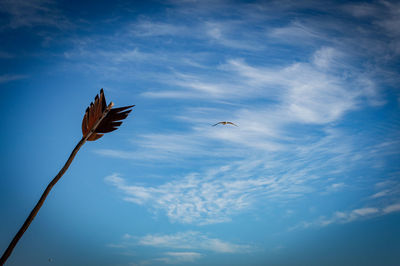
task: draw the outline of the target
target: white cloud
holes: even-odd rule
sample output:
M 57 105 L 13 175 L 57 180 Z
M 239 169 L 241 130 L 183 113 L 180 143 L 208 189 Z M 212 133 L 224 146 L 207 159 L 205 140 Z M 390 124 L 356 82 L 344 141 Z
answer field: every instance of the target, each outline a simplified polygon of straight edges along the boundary
M 327 187 L 327 191 L 335 191 L 333 192 L 340 190 L 346 186 L 347 185 L 343 182 L 339 182 L 341 183 L 334 183 L 330 185 Z
M 150 134 L 146 135 L 140 135 L 132 142 L 138 148 L 134 151 L 128 151 L 109 149 L 101 149 L 94 151 L 98 154 L 105 156 L 117 158 L 142 161 L 153 160 L 162 160 L 170 162 L 174 162 L 185 159 L 185 157 L 198 157 L 207 154 L 206 147 L 201 141 L 200 136 L 187 136 L 183 134 Z
M 296 63 L 286 67 L 279 69 L 256 68 L 248 65 L 242 61 L 234 60 L 230 60 L 228 67 L 237 73 L 237 74 L 249 79 L 249 82 L 261 84 L 267 88 L 275 87 L 280 92 L 277 96 L 280 101 L 279 108 L 281 117 L 303 123 L 320 124 L 328 123 L 339 119 L 348 111 L 358 108 L 359 104 L 359 98 L 365 95 L 364 87 L 359 84 L 353 82 L 349 88 L 349 81 L 341 78 L 334 73 L 335 68 L 324 70 L 325 66 L 334 64 L 334 60 L 327 54 L 333 53 L 331 49 L 324 48 L 316 52 L 312 63 Z M 321 68 L 321 64 L 325 65 Z
M 331 47 L 324 47 L 315 52 L 310 62 L 296 63 L 283 67 L 275 68 L 269 68 L 249 65 L 242 60 L 230 60 L 221 67 L 221 80 L 211 80 L 207 77 L 179 74 L 172 83 L 185 89 L 181 91 L 157 91 L 146 92 L 145 96 L 158 97 L 172 97 L 176 95 L 180 98 L 185 97 L 191 98 L 195 97 L 211 100 L 229 99 L 233 101 L 237 99 L 252 99 L 261 97 L 270 100 L 275 100 L 275 114 L 284 119 L 289 119 L 293 122 L 316 124 L 324 124 L 338 120 L 347 112 L 369 103 L 363 102 L 363 98 L 373 99 L 379 98 L 379 94 L 374 86 L 373 82 L 365 77 L 362 77 L 345 65 L 344 54 Z M 358 77 L 351 80 L 340 75 L 337 71 L 342 68 L 353 71 L 352 75 Z M 229 84 L 224 80 L 229 75 L 234 81 Z
M 199 253 L 195 252 L 165 252 L 167 253 L 163 253 L 168 257 L 166 257 L 155 259 L 156 261 L 160 261 L 168 264 L 172 264 L 188 262 L 193 262 L 198 259 L 202 257 L 203 256 Z
M 308 222 L 304 221 L 290 228 L 289 227 L 289 231 L 298 229 L 302 228 L 303 229 L 313 227 L 324 227 L 333 224 L 342 224 L 361 220 L 368 219 L 400 211 L 400 203 L 396 203 L 388 205 L 381 207 L 369 207 L 359 208 L 348 211 L 336 211 L 332 216 L 328 218 L 323 216 L 320 217 L 314 221 Z
M 157 22 L 149 20 L 142 19 L 128 27 L 128 31 L 136 36 L 143 37 L 165 36 L 168 35 L 175 36 L 173 35 L 181 36 L 190 33 L 190 29 L 183 25 L 177 25 L 169 23 L 161 22 Z
M 349 48 L 345 37 L 328 39 L 318 23 L 295 21 L 284 27 L 271 29 L 267 36 L 265 25 L 260 28 L 259 34 L 248 42 L 240 40 L 240 34 L 231 34 L 244 27 L 249 20 L 242 22 L 203 18 L 193 21 L 193 30 L 188 30 L 187 25 L 174 24 L 172 20 L 141 20 L 124 28 L 121 40 L 118 44 L 101 47 L 93 46 L 94 41 L 83 45 L 82 54 L 92 59 L 99 57 L 105 63 L 95 64 L 111 67 L 118 75 L 141 76 L 134 73 L 137 69 L 134 64 L 139 64 L 144 68 L 157 70 L 152 76 L 150 89 L 134 91 L 144 97 L 176 100 L 182 108 L 169 115 L 185 126 L 185 132 L 165 131 L 158 133 L 142 133 L 133 140 L 134 150 L 118 150 L 104 149 L 96 152 L 104 155 L 137 160 L 189 161 L 197 158 L 215 160 L 235 157 L 236 163 L 225 165 L 227 170 L 215 170 L 215 174 L 208 174 L 206 170 L 193 174 L 183 174 L 174 181 L 168 180 L 160 184 L 136 184 L 129 181 L 130 175 L 123 179 L 118 175 L 106 179 L 122 193 L 125 200 L 165 213 L 173 221 L 195 224 L 206 224 L 230 221 L 236 214 L 245 212 L 268 199 L 282 199 L 288 201 L 319 189 L 333 191 L 350 186 L 342 173 L 349 170 L 355 161 L 375 156 L 356 144 L 358 136 L 349 135 L 333 128 L 351 111 L 382 104 L 380 88 Z M 206 48 L 215 48 L 216 43 L 230 48 L 245 49 L 253 42 L 258 44 L 257 48 L 279 49 L 274 44 L 296 40 L 295 55 L 263 51 L 247 49 L 245 53 L 227 53 L 222 57 L 212 49 L 208 49 L 206 54 L 183 52 L 184 46 L 172 49 L 164 47 L 162 52 L 136 46 L 135 37 L 163 37 L 184 35 L 191 41 L 203 41 Z M 356 209 L 323 221 L 324 224 L 373 216 L 376 209 Z M 239 128 L 220 127 L 214 129 L 210 124 L 227 120 L 237 123 Z M 198 112 L 190 105 L 213 105 L 213 110 Z M 306 50 L 297 51 L 299 44 L 310 44 Z M 372 197 L 379 198 L 385 195 L 377 193 Z M 343 24 L 339 24 L 334 30 L 342 29 Z M 114 37 L 105 43 L 113 43 Z
M 263 178 L 261 179 L 228 182 L 227 180 L 209 180 L 211 177 L 207 177 L 188 176 L 178 182 L 174 181 L 166 183 L 157 187 L 139 186 L 134 186 L 126 185 L 124 180 L 115 175 L 106 178 L 106 180 L 123 192 L 127 196 L 123 199 L 141 205 L 145 204 L 157 209 L 161 209 L 173 221 L 177 221 L 184 223 L 204 224 L 225 222 L 231 220 L 230 216 L 236 212 L 245 210 L 251 206 L 253 194 L 258 194 L 263 193 L 262 189 L 266 187 L 271 181 Z
M 339 62 L 345 60 L 345 55 L 336 49 L 335 49 L 331 47 L 322 47 L 322 48 L 318 50 L 314 53 L 312 62 L 315 66 L 320 68 L 323 69 L 329 69 L 330 67 L 337 68 L 338 64 L 342 64 Z
M 395 200 L 398 199 L 398 195 L 400 195 L 400 182 L 395 178 L 388 178 L 384 181 L 382 181 L 375 184 L 375 188 L 380 190 L 369 197 L 373 199 L 382 198 Z M 394 144 L 390 144 L 391 147 Z M 374 152 L 378 152 L 380 151 L 376 151 Z
M 129 184 L 129 175 L 126 179 L 116 174 L 105 179 L 116 188 L 122 193 L 124 200 L 147 207 L 165 214 L 174 222 L 203 225 L 213 223 L 229 222 L 235 215 L 245 213 L 259 207 L 260 202 L 290 201 L 316 191 L 334 192 L 346 187 L 354 187 L 354 176 L 347 174 L 356 165 L 374 163 L 377 158 L 397 152 L 393 143 L 384 139 L 363 145 L 362 135 L 353 136 L 328 126 L 317 134 L 307 136 L 292 134 L 285 130 L 287 122 L 284 117 L 280 117 L 271 112 L 253 112 L 247 111 L 233 120 L 240 127 L 213 127 L 209 124 L 204 124 L 207 119 L 207 112 L 215 114 L 215 109 L 192 109 L 193 113 L 187 112 L 185 117 L 180 117 L 183 121 L 190 120 L 196 125 L 187 134 L 166 136 L 162 134 L 148 138 L 148 143 L 139 141 L 140 149 L 143 154 L 149 153 L 143 158 L 150 158 L 151 154 L 163 155 L 163 161 L 179 158 L 190 162 L 190 158 L 212 158 L 227 162 L 220 167 L 211 168 L 195 173 L 175 176 L 175 180 L 155 185 Z M 341 220 L 362 218 L 363 209 L 349 214 Z M 347 182 L 346 176 L 352 176 L 351 184 Z M 232 154 L 237 157 L 232 161 Z
M 377 198 L 386 196 L 388 194 L 389 190 L 384 190 L 380 191 L 372 195 L 371 198 Z
M 161 80 L 161 82 L 165 83 L 170 87 L 175 88 L 172 90 L 153 90 L 145 92 L 141 95 L 144 96 L 158 98 L 192 99 L 199 99 L 217 101 L 232 99 L 237 99 L 242 97 L 249 98 L 254 97 L 252 87 L 247 87 L 246 91 L 245 91 L 242 83 L 235 84 L 226 79 L 226 76 L 222 73 L 215 72 L 218 74 L 212 77 L 208 75 L 204 76 L 200 75 L 186 74 L 179 72 L 175 72 L 167 79 Z
M 297 21 L 293 21 L 290 25 L 283 27 L 279 27 L 269 30 L 268 35 L 269 37 L 278 39 L 283 42 L 290 43 L 295 45 L 299 45 L 308 43 L 309 44 L 314 41 L 324 39 L 326 38 L 325 34 L 324 34 L 317 30 L 304 24 Z
M 252 247 L 248 245 L 235 244 L 228 242 L 215 238 L 211 238 L 199 232 L 193 231 L 189 231 L 168 235 L 148 235 L 141 237 L 131 237 L 137 240 L 137 244 L 139 245 L 156 247 L 157 248 L 164 248 L 178 250 L 187 249 L 194 250 L 211 251 L 217 253 L 243 253 L 251 251 Z
M 374 214 L 378 212 L 378 209 L 376 208 L 359 208 L 361 209 L 356 209 L 352 211 L 350 216 L 352 217 L 363 216 Z
M 400 53 L 400 4 L 395 2 L 387 1 L 379 1 L 375 3 L 365 3 L 349 4 L 344 6 L 344 10 L 348 11 L 351 14 L 356 17 L 368 18 L 371 22 L 369 29 L 365 29 L 361 32 L 368 35 L 367 45 L 369 41 L 371 45 L 374 41 L 376 47 L 365 48 L 374 50 L 375 52 L 377 47 L 382 48 L 378 54 L 374 56 L 380 56 L 384 60 L 392 59 L 393 57 L 392 53 L 397 57 Z M 377 38 L 381 39 L 381 42 L 374 40 L 375 34 L 379 34 Z
M 201 225 L 205 224 L 226 222 L 231 220 L 236 214 L 246 212 L 257 206 L 260 202 L 281 200 L 288 201 L 301 197 L 315 190 L 313 182 L 327 176 L 334 176 L 344 171 L 336 166 L 334 171 L 325 169 L 331 164 L 338 165 L 342 162 L 348 161 L 352 154 L 347 146 L 340 147 L 335 138 L 345 139 L 339 135 L 335 137 L 331 135 L 325 139 L 318 145 L 294 149 L 292 154 L 286 152 L 281 153 L 277 152 L 273 154 L 256 153 L 253 149 L 250 153 L 241 152 L 246 159 L 241 159 L 219 167 L 212 168 L 200 173 L 192 173 L 173 181 L 168 181 L 163 184 L 150 186 L 140 185 L 129 185 L 126 178 L 121 178 L 119 173 L 106 177 L 106 181 L 117 188 L 123 195 L 124 200 L 137 204 L 147 206 L 152 209 L 160 210 L 168 216 L 171 221 Z M 344 186 L 339 182 L 333 187 L 337 189 Z M 324 158 L 324 162 L 314 159 L 317 153 L 319 158 Z M 314 174 L 323 170 L 323 174 Z
M 247 38 L 236 39 L 227 36 L 232 35 L 231 31 L 236 31 L 236 36 L 238 35 L 237 32 L 240 27 L 239 23 L 231 21 L 225 21 L 222 23 L 214 21 L 205 23 L 205 28 L 204 30 L 211 40 L 221 45 L 225 46 L 229 48 L 248 50 L 253 51 L 262 50 L 262 46 L 257 43 L 253 43 Z
M 383 29 L 391 36 L 400 37 L 400 28 L 399 30 L 400 22 L 399 16 L 400 14 L 400 4 L 398 3 L 387 1 L 379 1 L 379 2 L 372 4 L 363 3 L 359 4 L 350 4 L 345 6 L 345 10 L 357 17 L 368 17 L 373 19 L 375 25 L 379 25 Z
M 169 79 L 168 84 L 182 87 L 178 90 L 147 91 L 141 95 L 161 98 L 190 99 L 197 98 L 218 101 L 227 100 L 234 105 L 237 100 L 241 102 L 237 109 L 223 103 L 212 110 L 204 110 L 200 113 L 193 108 L 184 111 L 186 115 L 180 115 L 176 117 L 179 121 L 184 121 L 191 129 L 183 134 L 170 133 L 141 135 L 135 142 L 146 155 L 140 157 L 145 158 L 158 156 L 163 159 L 200 155 L 218 154 L 223 156 L 227 154 L 241 154 L 234 151 L 241 150 L 245 147 L 256 150 L 273 151 L 280 151 L 288 148 L 288 143 L 300 143 L 298 137 L 293 136 L 287 128 L 301 124 L 322 126 L 338 121 L 348 112 L 370 105 L 381 104 L 380 96 L 373 82 L 363 76 L 350 80 L 341 76 L 337 72 L 342 66 L 344 61 L 338 59 L 344 57 L 342 53 L 330 47 L 324 47 L 315 52 L 309 62 L 297 63 L 288 66 L 276 68 L 252 66 L 241 60 L 230 60 L 219 68 L 224 73 L 221 78 L 228 76 L 232 77 L 233 82 L 228 84 L 222 79 L 204 81 L 201 76 L 176 73 L 175 78 Z M 225 127 L 215 128 L 210 127 L 215 121 L 231 120 L 240 126 L 234 129 Z M 265 107 L 258 107 L 246 104 L 246 100 L 254 100 L 261 99 L 271 102 Z M 122 151 L 109 151 L 105 154 L 127 158 L 133 153 Z M 222 142 L 226 151 L 215 153 L 216 150 L 221 151 Z
M 258 249 L 254 246 L 233 243 L 216 238 L 209 237 L 207 234 L 195 231 L 187 231 L 173 234 L 149 234 L 139 237 L 128 234 L 124 234 L 122 243 L 116 244 L 109 244 L 108 247 L 126 250 L 136 245 L 155 248 L 153 254 L 161 254 L 162 256 L 147 260 L 141 262 L 144 264 L 150 263 L 151 264 L 161 262 L 171 264 L 176 264 L 186 262 L 192 262 L 201 258 L 210 253 L 229 254 L 245 253 L 252 252 Z
M 122 66 L 134 62 L 155 59 L 153 54 L 146 53 L 140 50 L 136 47 L 119 49 L 118 50 L 110 49 L 94 49 L 93 40 L 88 40 L 82 40 L 76 41 L 75 47 L 76 46 L 75 50 L 66 52 L 65 51 L 64 56 L 68 59 L 77 59 L 85 57 L 87 61 L 98 60 L 107 61 L 108 64 L 112 65 L 108 67 Z
M 221 24 L 220 20 L 199 22 L 193 21 L 186 23 L 170 21 L 172 22 L 152 21 L 148 19 L 140 19 L 140 20 L 128 26 L 127 32 L 139 37 L 151 37 L 170 36 L 174 36 L 175 38 L 190 37 L 197 41 L 204 41 L 212 43 L 214 45 L 216 43 L 223 46 L 235 49 L 256 50 L 260 50 L 260 45 L 248 41 L 249 38 L 242 38 L 238 39 L 228 36 L 237 36 L 238 29 L 243 25 L 238 21 L 223 21 Z
M 99 149 L 95 151 L 95 152 L 100 155 L 111 157 L 125 159 L 133 159 L 137 156 L 136 153 L 133 152 L 121 151 L 109 149 Z
M 397 204 L 394 204 L 387 206 L 383 209 L 383 213 L 388 214 L 393 212 L 397 212 L 400 211 L 400 203 L 395 203 Z

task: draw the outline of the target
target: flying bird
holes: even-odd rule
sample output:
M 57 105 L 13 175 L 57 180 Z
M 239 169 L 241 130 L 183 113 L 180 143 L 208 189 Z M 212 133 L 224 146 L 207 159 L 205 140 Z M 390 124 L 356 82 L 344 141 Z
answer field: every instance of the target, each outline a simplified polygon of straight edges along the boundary
M 219 124 L 225 125 L 229 124 L 239 127 L 237 125 L 231 122 L 227 121 L 223 121 L 219 122 L 211 126 L 217 126 Z

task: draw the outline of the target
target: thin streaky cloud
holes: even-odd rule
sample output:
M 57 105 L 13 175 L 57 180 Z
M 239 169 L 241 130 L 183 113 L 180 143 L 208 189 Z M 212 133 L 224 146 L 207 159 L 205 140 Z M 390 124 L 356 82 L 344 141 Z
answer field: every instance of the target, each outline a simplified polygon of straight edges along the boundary
M 159 258 L 155 260 L 162 261 L 163 261 L 166 263 L 171 264 L 187 262 L 193 262 L 198 259 L 202 257 L 203 256 L 199 253 L 195 252 L 166 252 L 165 255 L 169 257 L 163 258 Z
M 151 150 L 164 150 L 165 142 L 161 143 L 157 139 L 169 138 L 168 145 L 172 145 L 175 141 L 195 144 L 202 143 L 202 145 L 194 145 L 192 150 L 199 154 L 206 147 L 211 147 L 206 141 L 226 141 L 232 144 L 241 144 L 252 148 L 275 151 L 284 149 L 288 146 L 282 144 L 291 138 L 286 129 L 289 126 L 297 124 L 316 124 L 323 125 L 340 120 L 348 112 L 362 108 L 369 105 L 373 99 L 379 100 L 380 96 L 374 87 L 366 87 L 357 80 L 352 83 L 351 89 L 346 81 L 336 77 L 330 71 L 326 72 L 326 68 L 331 66 L 337 67 L 335 56 L 336 51 L 331 48 L 322 48 L 313 55 L 310 63 L 300 63 L 280 69 L 273 69 L 250 66 L 241 60 L 231 60 L 224 66 L 225 70 L 232 71 L 232 75 L 247 78 L 254 84 L 265 87 L 268 95 L 269 88 L 275 87 L 274 92 L 269 95 L 276 99 L 268 108 L 256 108 L 244 105 L 229 114 L 231 120 L 241 125 L 239 129 L 229 131 L 225 129 L 217 131 L 211 129 L 206 125 L 196 125 L 199 121 L 203 123 L 207 121 L 206 117 L 210 116 L 209 121 L 214 121 L 215 111 L 208 114 L 203 112 L 200 117 L 197 113 L 184 118 L 188 121 L 192 121 L 193 126 L 191 130 L 179 140 L 168 134 L 160 134 L 159 138 L 155 136 L 149 136 L 148 140 L 144 140 L 142 147 Z M 184 97 L 188 95 L 192 96 L 200 92 L 193 89 L 186 94 L 180 91 L 154 92 L 147 92 L 145 96 L 162 97 L 164 92 L 167 97 Z M 221 97 L 216 95 L 224 95 L 224 90 L 231 90 L 225 97 L 232 94 L 232 86 L 223 86 L 217 85 L 208 87 L 207 91 L 212 93 L 202 93 L 203 97 Z M 186 145 L 175 145 L 173 151 L 188 154 L 189 150 Z M 238 93 L 245 95 L 244 97 L 256 97 L 257 93 L 251 90 Z M 188 78 L 184 74 L 182 78 Z M 240 87 L 252 87 L 242 85 Z M 242 79 L 242 83 L 247 83 Z
M 128 27 L 128 31 L 132 34 L 139 37 L 150 37 L 170 35 L 173 36 L 180 36 L 188 34 L 190 30 L 187 26 L 183 25 L 162 22 L 158 22 L 142 19 L 137 22 L 132 24 Z
M 126 234 L 122 237 L 122 242 L 115 244 L 115 243 L 107 245 L 109 248 L 119 249 L 128 251 L 137 246 L 141 246 L 154 249 L 155 253 L 162 251 L 162 255 L 168 255 L 165 257 L 154 258 L 150 260 L 168 263 L 178 263 L 185 261 L 187 262 L 196 260 L 202 257 L 207 257 L 210 253 L 221 254 L 239 254 L 255 252 L 259 249 L 255 246 L 244 244 L 238 244 L 222 240 L 222 239 L 211 237 L 207 234 L 197 231 L 185 231 L 171 234 L 149 234 L 142 236 L 138 236 Z
M 387 206 L 383 209 L 383 213 L 388 214 L 394 212 L 399 212 L 400 210 L 400 203 L 395 203 L 397 204 L 394 204 Z
M 284 27 L 270 29 L 268 32 L 268 36 L 274 39 L 278 39 L 281 41 L 288 43 L 293 43 L 295 40 L 297 45 L 300 41 L 300 43 L 307 44 L 314 43 L 315 40 L 323 40 L 327 39 L 325 34 L 313 28 L 307 26 L 301 23 L 302 22 L 295 21 Z
M 372 81 L 362 77 L 350 80 L 339 77 L 333 72 L 338 66 L 334 48 L 323 48 L 315 52 L 310 62 L 296 63 L 279 69 L 251 66 L 247 64 L 242 60 L 229 60 L 222 69 L 223 73 L 222 78 L 228 73 L 237 81 L 233 86 L 217 80 L 213 82 L 205 81 L 205 77 L 196 77 L 184 75 L 177 76 L 178 80 L 172 82 L 186 90 L 178 90 L 175 94 L 171 91 L 163 92 L 150 91 L 145 93 L 144 96 L 161 98 L 166 97 L 170 98 L 174 96 L 192 98 L 197 95 L 198 99 L 229 99 L 233 100 L 241 98 L 255 98 L 262 94 L 279 103 L 274 107 L 287 112 L 278 114 L 280 117 L 297 118 L 297 122 L 322 124 L 331 122 L 339 119 L 346 113 L 371 103 L 380 105 L 380 95 Z M 358 76 L 357 71 L 352 74 Z
M 351 185 L 344 176 L 348 176 L 354 166 L 362 162 L 368 164 L 373 162 L 393 146 L 381 145 L 385 140 L 376 144 L 368 144 L 362 149 L 357 149 L 354 145 L 355 139 L 345 135 L 340 131 L 327 128 L 325 137 L 317 137 L 301 144 L 299 138 L 292 139 L 297 145 L 285 143 L 287 148 L 273 153 L 260 150 L 239 149 L 236 153 L 244 156 L 233 163 L 229 163 L 219 168 L 212 168 L 202 172 L 188 174 L 173 181 L 169 181 L 159 185 L 134 185 L 117 173 L 104 178 L 107 183 L 117 188 L 121 195 L 123 200 L 137 204 L 166 215 L 173 222 L 202 225 L 227 222 L 231 221 L 235 216 L 260 207 L 260 203 L 265 201 L 278 202 L 282 201 L 287 202 L 302 198 L 320 189 L 321 185 L 325 186 L 327 192 L 332 193 L 342 192 L 353 187 L 357 179 L 352 178 Z M 356 210 L 346 214 L 345 218 L 324 221 L 325 225 L 337 221 L 356 220 L 363 215 L 365 210 Z M 186 161 L 190 150 L 184 147 Z M 157 148 L 156 144 L 151 142 L 152 148 Z M 176 146 L 177 153 L 183 147 Z M 202 149 L 198 149 L 196 153 L 201 153 Z M 160 135 L 160 140 L 165 138 Z M 358 142 L 362 139 L 358 136 Z M 207 150 L 207 146 L 202 147 Z M 150 150 L 150 154 L 155 152 Z
M 376 183 L 375 185 L 375 189 L 377 192 L 370 196 L 370 198 L 375 199 L 394 199 L 399 198 L 400 192 L 400 182 L 396 180 L 398 179 L 396 178 L 388 178 L 387 180 L 380 182 Z M 398 174 L 395 173 L 394 176 L 397 176 Z
M 232 25 L 233 23 L 226 22 L 222 23 L 216 22 L 205 22 L 205 31 L 207 35 L 211 38 L 211 42 L 219 44 L 226 47 L 235 49 L 244 50 L 255 51 L 265 49 L 257 43 L 252 43 L 249 39 L 243 38 L 239 39 L 235 39 L 228 37 L 230 31 L 237 30 L 238 25 Z
M 248 245 L 236 244 L 221 240 L 217 238 L 213 238 L 199 232 L 195 231 L 188 231 L 184 232 L 179 232 L 175 234 L 165 235 L 160 234 L 160 235 L 149 234 L 142 237 L 137 237 L 131 236 L 132 239 L 137 239 L 137 245 L 149 246 L 158 248 L 177 249 L 175 250 L 184 249 L 210 251 L 218 253 L 238 253 L 249 252 L 254 248 Z
M 380 191 L 372 195 L 371 198 L 378 198 L 387 196 L 390 191 L 391 190 L 384 190 Z
M 315 227 L 323 227 L 334 224 L 343 224 L 377 217 L 390 214 L 396 212 L 400 212 L 400 203 L 396 203 L 388 205 L 381 207 L 366 207 L 355 209 L 348 211 L 337 211 L 330 217 L 326 217 L 322 216 L 315 220 L 310 222 L 306 222 L 304 221 L 294 226 L 289 228 L 289 231 L 293 230 L 310 228 Z
M 313 182 L 314 177 L 308 173 L 314 171 L 312 165 L 302 169 L 302 161 L 291 161 L 293 171 L 283 172 L 280 166 L 286 162 L 266 158 L 262 161 L 255 163 L 248 159 L 202 173 L 193 173 L 179 180 L 170 182 L 157 186 L 128 185 L 126 179 L 117 174 L 106 177 L 106 181 L 122 192 L 123 199 L 136 204 L 148 206 L 152 209 L 160 210 L 164 213 L 173 221 L 178 221 L 182 223 L 197 224 L 201 225 L 213 223 L 229 222 L 235 214 L 247 211 L 266 199 L 277 200 L 283 199 L 288 200 L 301 197 L 314 190 L 309 182 Z M 314 164 L 316 168 L 325 166 Z M 267 172 L 260 176 L 261 172 Z

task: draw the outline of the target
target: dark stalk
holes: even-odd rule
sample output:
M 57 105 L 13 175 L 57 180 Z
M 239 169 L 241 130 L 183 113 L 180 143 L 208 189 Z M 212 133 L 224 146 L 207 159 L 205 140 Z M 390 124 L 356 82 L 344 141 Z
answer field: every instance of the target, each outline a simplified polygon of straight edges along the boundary
M 86 136 L 83 136 L 70 155 L 67 161 L 63 167 L 57 175 L 53 179 L 48 185 L 41 197 L 27 218 L 22 226 L 14 237 L 6 250 L 2 256 L 0 260 L 0 266 L 3 266 L 17 244 L 20 239 L 28 228 L 42 206 L 45 200 L 53 187 L 65 173 L 69 167 L 73 160 L 79 150 L 87 140 L 95 131 L 97 127 L 106 116 L 111 109 L 113 105 L 112 101 L 109 106 L 105 109 L 102 115 L 98 121 L 93 126 Z
M 76 146 L 72 152 L 64 166 L 48 185 L 41 197 L 27 218 L 24 223 L 15 236 L 2 256 L 0 260 L 0 265 L 3 266 L 6 261 L 12 252 L 19 240 L 28 228 L 42 206 L 46 198 L 55 184 L 56 184 L 66 171 L 69 167 L 76 154 L 86 141 L 86 138 L 82 138 Z

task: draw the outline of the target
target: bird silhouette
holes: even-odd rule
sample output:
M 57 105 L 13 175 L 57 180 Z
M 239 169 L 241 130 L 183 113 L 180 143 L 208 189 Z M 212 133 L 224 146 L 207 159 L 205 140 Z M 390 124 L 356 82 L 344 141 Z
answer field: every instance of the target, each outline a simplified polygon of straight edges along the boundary
M 223 121 L 219 122 L 211 126 L 217 126 L 219 124 L 225 125 L 230 124 L 236 126 L 237 126 L 237 125 L 231 122 L 227 121 Z

